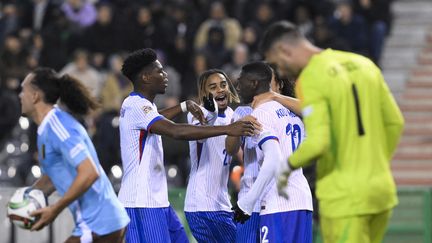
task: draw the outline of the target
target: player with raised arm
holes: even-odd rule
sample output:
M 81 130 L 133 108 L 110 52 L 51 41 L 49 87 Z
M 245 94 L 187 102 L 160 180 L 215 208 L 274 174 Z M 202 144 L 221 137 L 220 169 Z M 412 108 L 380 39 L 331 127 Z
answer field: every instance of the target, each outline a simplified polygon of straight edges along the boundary
M 292 74 L 298 77 L 296 93 L 301 102 L 303 118 L 309 137 L 289 158 L 285 171 L 280 178 L 281 185 L 285 184 L 291 169 L 300 168 L 317 159 L 317 195 L 320 208 L 320 224 L 324 242 L 382 242 L 393 207 L 397 204 L 397 194 L 389 163 L 399 141 L 404 123 L 402 115 L 392 95 L 389 90 L 380 70 L 371 60 L 358 54 L 328 49 L 324 50 L 315 46 L 304 37 L 295 25 L 286 21 L 281 21 L 270 26 L 263 38 L 262 50 L 267 59 L 276 62 L 281 69 L 290 70 Z
M 236 227 L 233 221 L 233 214 L 231 210 L 231 205 L 228 193 L 228 179 L 231 160 L 231 156 L 227 154 L 224 146 L 226 135 L 222 135 L 201 140 L 189 141 L 191 164 L 191 169 L 187 188 L 184 208 L 186 217 L 193 235 L 198 242 L 235 242 L 235 237 Z M 212 125 L 226 125 L 231 123 L 233 111 L 228 105 L 232 102 L 240 102 L 236 91 L 226 74 L 222 70 L 214 69 L 205 71 L 201 74 L 198 80 L 198 99 L 202 101 L 202 109 L 209 124 Z M 189 113 L 188 118 L 188 124 L 199 125 L 199 122 Z
M 225 126 L 196 126 L 184 124 L 176 124 L 166 118 L 171 118 L 182 111 L 193 107 L 185 107 L 185 103 L 164 111 L 163 115 L 159 114 L 153 101 L 156 95 L 164 93 L 168 83 L 167 75 L 152 49 L 141 49 L 132 53 L 125 59 L 122 69 L 123 74 L 133 83 L 134 91 L 124 100 L 120 113 L 120 125 L 121 153 L 124 172 L 119 198 L 131 218 L 131 223 L 127 229 L 126 242 L 187 242 L 187 236 L 173 209 L 169 205 L 161 139 L 160 135 L 166 135 L 178 139 L 195 140 L 222 135 L 253 135 L 255 126 L 250 122 L 240 122 Z
M 250 147 L 258 146 L 262 151 L 263 156 L 259 161 L 261 167 L 257 178 L 248 192 L 239 200 L 234 208 L 236 221 L 243 223 L 248 219 L 252 213 L 257 201 L 261 199 L 260 222 L 260 238 L 262 242 L 312 242 L 312 198 L 308 183 L 303 175 L 301 168 L 294 171 L 291 175 L 285 189 L 290 196 L 288 199 L 280 196 L 276 186 L 276 179 L 280 171 L 284 170 L 286 165 L 284 162 L 300 144 L 304 138 L 304 132 L 303 125 L 299 117 L 276 101 L 269 101 L 255 108 L 251 115 L 255 117 L 262 126 L 262 131 L 247 143 L 247 139 L 245 146 Z M 263 62 L 255 62 L 245 65 L 242 69 L 238 82 L 239 94 L 245 103 L 250 103 L 256 95 L 269 91 L 273 73 L 270 66 Z
M 105 173 L 100 164 L 94 147 L 85 129 L 69 112 L 75 115 L 84 115 L 97 106 L 90 94 L 80 82 L 67 75 L 60 76 L 51 69 L 47 68 L 37 68 L 26 76 L 22 84 L 22 90 L 19 96 L 21 100 L 22 113 L 29 117 L 38 125 L 37 138 L 38 157 L 43 174 L 32 187 L 42 190 L 47 197 L 56 190 L 61 197 L 58 201 L 44 208 L 35 211 L 30 214 L 40 218 L 31 230 L 40 230 L 53 221 L 67 206 L 72 213 L 75 225 L 72 235 L 65 241 L 68 243 L 101 242 L 108 242 L 119 243 L 123 242 L 125 228 L 129 221 L 129 217 L 117 197 Z M 59 101 L 67 108 L 68 113 L 55 104 Z

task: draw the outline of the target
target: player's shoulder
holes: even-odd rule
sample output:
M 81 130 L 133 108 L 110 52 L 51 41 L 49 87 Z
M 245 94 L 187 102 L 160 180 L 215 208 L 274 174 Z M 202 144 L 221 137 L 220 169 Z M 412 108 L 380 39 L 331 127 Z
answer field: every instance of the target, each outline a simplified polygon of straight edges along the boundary
M 70 137 L 79 134 L 79 128 L 83 126 L 70 114 L 68 112 L 64 111 L 59 108 L 53 108 L 55 109 L 48 119 L 46 123 L 45 129 L 48 135 L 55 141 L 59 140 L 62 142 L 66 140 Z
M 234 114 L 241 116 L 241 117 L 251 114 L 253 110 L 252 107 L 248 106 L 239 106 L 234 110 Z

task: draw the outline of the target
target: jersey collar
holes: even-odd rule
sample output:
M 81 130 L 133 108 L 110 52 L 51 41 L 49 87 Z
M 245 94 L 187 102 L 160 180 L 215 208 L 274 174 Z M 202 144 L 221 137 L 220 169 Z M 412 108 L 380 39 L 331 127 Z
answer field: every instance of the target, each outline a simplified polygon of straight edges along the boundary
M 54 106 L 47 114 L 42 121 L 37 130 L 38 135 L 41 135 L 44 130 L 46 126 L 46 125 L 50 119 L 53 115 L 56 109 Z

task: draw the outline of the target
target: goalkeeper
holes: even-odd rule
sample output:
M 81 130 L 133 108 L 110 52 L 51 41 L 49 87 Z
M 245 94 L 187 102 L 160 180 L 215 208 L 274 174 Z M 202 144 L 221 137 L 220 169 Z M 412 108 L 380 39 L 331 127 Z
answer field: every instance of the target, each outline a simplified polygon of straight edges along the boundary
M 382 242 L 393 207 L 397 204 L 396 187 L 390 169 L 390 161 L 399 140 L 404 123 L 401 113 L 384 80 L 380 70 L 371 60 L 356 54 L 328 49 L 323 50 L 311 44 L 299 31 L 296 26 L 288 22 L 277 22 L 268 28 L 263 38 L 262 50 L 267 60 L 277 63 L 280 69 L 289 71 L 298 77 L 296 91 L 301 103 L 304 122 L 308 136 L 288 160 L 290 168 L 279 177 L 280 186 L 288 179 L 290 170 L 304 166 L 317 158 L 317 185 L 316 194 L 319 199 L 321 228 L 324 242 Z

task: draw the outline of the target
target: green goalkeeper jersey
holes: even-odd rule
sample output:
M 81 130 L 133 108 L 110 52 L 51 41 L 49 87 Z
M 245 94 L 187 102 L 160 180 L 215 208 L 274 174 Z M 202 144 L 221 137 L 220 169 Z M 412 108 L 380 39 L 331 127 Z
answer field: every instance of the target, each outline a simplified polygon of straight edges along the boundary
M 308 64 L 300 74 L 296 89 L 298 97 L 301 101 L 303 117 L 307 134 L 307 138 L 292 155 L 289 159 L 292 166 L 297 168 L 306 165 L 313 160 L 317 160 L 317 179 L 316 194 L 320 203 L 320 213 L 327 217 L 340 217 L 376 213 L 394 207 L 397 203 L 396 187 L 390 170 L 390 161 L 399 140 L 404 123 L 402 115 L 393 97 L 388 88 L 378 67 L 368 59 L 356 54 L 328 49 L 313 56 Z

